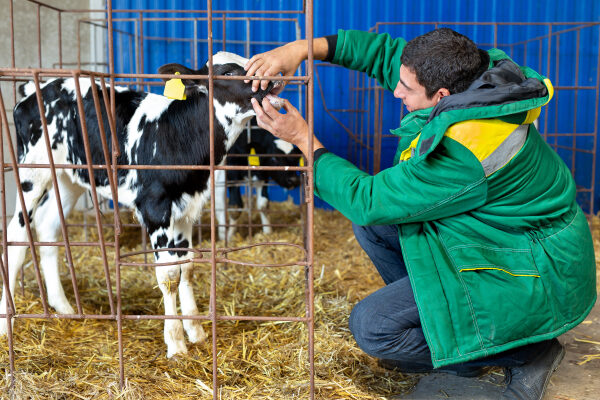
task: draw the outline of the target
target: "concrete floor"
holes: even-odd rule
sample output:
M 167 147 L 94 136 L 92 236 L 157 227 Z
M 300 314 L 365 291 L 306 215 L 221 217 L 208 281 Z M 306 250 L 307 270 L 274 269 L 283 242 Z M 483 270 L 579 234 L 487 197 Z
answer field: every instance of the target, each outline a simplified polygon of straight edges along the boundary
M 600 302 L 597 302 L 592 311 L 585 321 L 574 329 L 558 338 L 566 348 L 566 355 L 556 372 L 552 375 L 544 400 L 600 400 Z M 393 400 L 420 400 L 459 399 L 485 400 L 498 399 L 504 387 L 503 382 L 503 375 L 499 369 L 494 371 L 479 378 L 463 378 L 445 374 L 430 374 L 421 378 L 414 391 L 406 396 L 394 397 Z M 584 356 L 595 354 L 599 357 L 582 365 L 578 364 L 585 360 Z M 583 342 L 579 340 L 588 340 L 596 343 Z

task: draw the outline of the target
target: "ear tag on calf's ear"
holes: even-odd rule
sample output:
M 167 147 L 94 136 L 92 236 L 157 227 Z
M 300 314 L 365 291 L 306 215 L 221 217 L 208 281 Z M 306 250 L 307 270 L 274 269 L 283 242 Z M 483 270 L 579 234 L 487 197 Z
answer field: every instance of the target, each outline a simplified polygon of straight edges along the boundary
M 299 165 L 300 167 L 304 167 L 305 166 L 304 157 L 305 156 L 300 156 L 299 159 Z
M 179 78 L 174 78 L 167 81 L 165 85 L 163 95 L 168 98 L 173 99 L 182 100 L 186 100 L 185 90 L 185 86 Z M 180 75 L 180 72 L 175 72 L 175 75 Z
M 259 157 L 255 155 L 256 153 L 255 149 L 253 148 L 251 148 L 250 152 L 251 156 L 248 156 L 248 164 L 252 166 L 260 166 Z

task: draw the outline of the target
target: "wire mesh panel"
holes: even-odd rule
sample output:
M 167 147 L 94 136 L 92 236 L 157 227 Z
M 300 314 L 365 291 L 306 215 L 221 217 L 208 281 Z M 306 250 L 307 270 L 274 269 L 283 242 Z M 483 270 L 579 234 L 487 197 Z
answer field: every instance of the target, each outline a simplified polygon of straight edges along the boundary
M 305 371 L 305 382 L 292 391 L 314 399 L 314 356 L 312 151 L 304 165 L 280 166 L 231 166 L 221 163 L 230 138 L 223 137 L 223 124 L 234 128 L 220 98 L 226 85 L 238 88 L 246 77 L 224 74 L 222 58 L 240 60 L 230 55 L 215 55 L 219 49 L 246 55 L 280 43 L 267 40 L 251 40 L 253 23 L 279 24 L 299 38 L 301 18 L 307 39 L 312 39 L 312 0 L 290 10 L 214 10 L 210 0 L 204 10 L 114 10 L 109 0 L 106 9 L 57 8 L 40 1 L 27 0 L 37 12 L 15 14 L 12 0 L 7 1 L 12 46 L 10 66 L 0 68 L 0 97 L 1 127 L 0 144 L 9 161 L 2 160 L 2 260 L 3 302 L 0 306 L 0 332 L 8 335 L 7 389 L 14 390 L 15 374 L 28 362 L 18 350 L 15 332 L 38 319 L 98 321 L 104 321 L 103 333 L 115 335 L 103 347 L 105 363 L 100 367 L 114 374 L 122 390 L 130 377 L 139 376 L 139 365 L 153 364 L 156 357 L 184 358 L 201 370 L 193 385 L 206 396 L 235 398 L 234 392 L 244 385 L 226 364 L 233 357 L 230 344 L 234 335 L 243 338 L 237 352 L 250 361 L 246 346 L 278 346 L 261 338 L 251 341 L 238 326 L 252 323 L 261 326 L 283 324 L 295 327 L 299 339 L 290 353 Z M 244 243 L 218 243 L 216 174 L 230 170 L 294 171 L 304 176 L 299 197 L 303 216 L 271 225 L 297 233 L 284 241 L 262 236 Z M 207 125 L 202 127 L 204 152 L 194 153 L 197 138 L 175 131 L 172 119 L 185 118 L 186 103 L 160 96 L 165 80 L 182 78 L 204 96 L 206 107 L 192 110 Z M 59 22 L 51 48 L 46 49 L 39 33 L 36 68 L 17 63 L 19 48 L 13 30 L 18 17 L 42 32 L 47 17 Z M 288 95 L 305 111 L 311 132 L 313 125 L 312 40 L 309 40 L 307 68 L 294 77 L 271 77 L 288 81 Z M 21 298 L 14 299 L 18 272 L 29 259 L 34 271 L 32 291 L 39 291 L 39 306 L 22 307 Z M 139 345 L 139 334 L 153 321 L 164 322 L 164 342 L 152 360 L 139 358 L 147 346 Z M 205 226 L 211 234 L 193 238 L 192 225 L 203 203 L 210 205 Z M 152 25 L 163 23 L 189 24 L 168 37 L 152 35 Z M 16 186 L 16 207 L 13 217 L 7 208 L 6 189 L 9 180 Z M 157 74 L 157 63 L 178 62 L 188 66 L 179 77 L 168 68 Z M 204 326 L 208 328 L 207 346 L 195 348 L 196 357 L 190 358 L 182 331 L 193 344 L 204 341 Z M 86 219 L 71 212 L 82 195 L 91 205 Z M 158 60 L 164 47 L 179 49 L 181 60 Z M 68 274 L 61 285 L 60 258 L 64 256 Z M 76 36 L 76 44 L 65 50 L 63 42 Z M 112 201 L 113 208 L 101 208 L 103 198 Z M 41 57 L 51 51 L 59 62 Z M 107 62 L 97 48 L 106 45 Z M 280 282 L 270 285 L 269 270 Z M 154 271 L 163 298 L 157 297 Z M 254 280 L 253 275 L 265 280 L 260 283 L 243 285 Z M 139 236 L 140 223 L 150 234 Z M 145 142 L 152 133 L 165 136 Z M 92 355 L 85 368 L 96 363 Z M 248 104 L 235 102 L 240 110 Z M 156 294 L 146 294 L 143 290 L 155 290 Z M 164 314 L 157 310 L 162 301 Z M 274 12 L 290 16 L 274 17 Z M 281 308 L 288 301 L 293 307 Z

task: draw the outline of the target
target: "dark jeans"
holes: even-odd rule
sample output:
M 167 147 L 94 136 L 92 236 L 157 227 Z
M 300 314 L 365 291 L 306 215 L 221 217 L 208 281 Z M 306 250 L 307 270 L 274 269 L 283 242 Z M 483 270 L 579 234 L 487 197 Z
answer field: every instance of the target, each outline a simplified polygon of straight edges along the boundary
M 423 364 L 432 367 L 431 355 L 423 333 L 418 311 L 403 258 L 396 225 L 376 226 L 360 226 L 353 224 L 353 229 L 357 240 L 374 264 L 386 285 L 359 302 L 352 310 L 349 321 L 349 327 L 359 347 L 369 355 L 379 358 Z M 547 345 L 547 341 L 513 349 L 499 354 L 461 364 L 467 366 L 492 366 L 513 367 L 522 365 L 535 356 Z

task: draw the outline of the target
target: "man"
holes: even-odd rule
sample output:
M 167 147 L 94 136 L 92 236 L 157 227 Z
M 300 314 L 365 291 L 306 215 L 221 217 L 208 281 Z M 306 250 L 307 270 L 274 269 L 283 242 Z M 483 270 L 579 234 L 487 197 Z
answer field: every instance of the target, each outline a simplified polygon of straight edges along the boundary
M 349 324 L 358 345 L 369 354 L 381 359 L 380 364 L 407 372 L 440 371 L 475 377 L 482 366 L 504 366 L 508 383 L 502 399 L 541 399 L 550 377 L 564 356 L 564 349 L 556 337 L 580 323 L 590 311 L 596 299 L 594 251 L 587 220 L 575 201 L 575 184 L 567 167 L 545 142 L 532 124 L 554 92 L 550 81 L 529 68 L 518 66 L 500 50 L 480 51 L 470 39 L 444 27 L 408 41 L 372 33 L 339 30 L 338 35 L 315 39 L 314 57 L 367 73 L 404 102 L 409 112 L 395 132 L 401 138 L 394 166 L 372 176 L 326 150 L 314 137 L 314 193 L 351 219 L 357 240 L 371 259 L 387 285 L 358 303 L 352 311 Z M 307 155 L 309 130 L 297 110 L 286 101 L 284 114 L 277 112 L 266 100 L 261 103 L 253 102 L 260 126 L 296 145 Z M 247 75 L 292 75 L 307 54 L 306 41 L 298 41 L 253 57 L 246 66 Z M 254 90 L 268 82 L 253 80 Z

